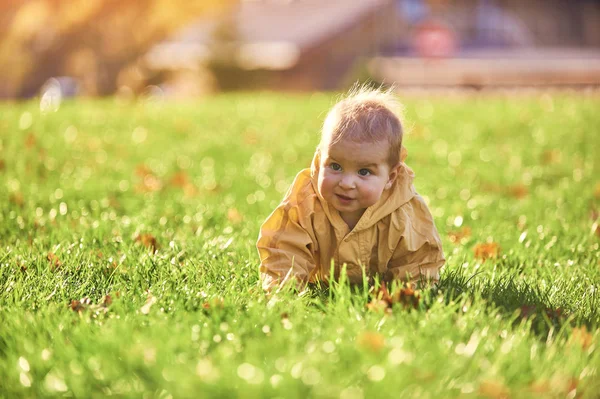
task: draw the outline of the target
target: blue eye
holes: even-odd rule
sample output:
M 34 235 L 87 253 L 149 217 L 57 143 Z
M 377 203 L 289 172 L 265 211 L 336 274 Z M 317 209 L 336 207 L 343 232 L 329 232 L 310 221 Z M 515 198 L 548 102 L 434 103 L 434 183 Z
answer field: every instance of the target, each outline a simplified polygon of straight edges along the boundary
M 340 165 L 336 163 L 331 163 L 330 166 L 331 169 L 335 171 L 340 171 L 342 169 Z
M 358 172 L 359 175 L 362 176 L 367 176 L 372 174 L 372 172 L 368 169 L 360 169 Z

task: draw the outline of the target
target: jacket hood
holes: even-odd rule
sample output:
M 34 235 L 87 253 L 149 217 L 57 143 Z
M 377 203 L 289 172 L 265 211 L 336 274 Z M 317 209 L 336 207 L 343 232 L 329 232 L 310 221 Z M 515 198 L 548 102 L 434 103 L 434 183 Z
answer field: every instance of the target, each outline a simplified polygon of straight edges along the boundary
M 367 209 L 353 230 L 357 231 L 369 228 L 380 220 L 411 200 L 417 194 L 413 185 L 414 175 L 414 171 L 403 162 L 407 156 L 407 151 L 403 145 L 401 151 L 401 164 L 398 175 L 391 188 L 383 191 L 382 195 L 378 201 Z M 341 217 L 336 209 L 329 205 L 324 199 L 318 189 L 318 178 L 320 167 L 320 150 L 317 146 L 311 165 L 311 182 L 316 193 L 330 222 L 334 223 L 334 219 L 341 219 Z

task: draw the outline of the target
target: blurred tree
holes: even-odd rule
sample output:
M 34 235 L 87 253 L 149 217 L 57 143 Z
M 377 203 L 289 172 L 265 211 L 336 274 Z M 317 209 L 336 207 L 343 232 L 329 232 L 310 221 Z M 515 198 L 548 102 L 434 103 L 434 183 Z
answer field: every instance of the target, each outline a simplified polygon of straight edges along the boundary
M 184 1 L 162 0 L 3 0 L 0 4 L 0 97 L 29 97 L 35 95 L 46 80 L 52 76 L 69 75 L 80 79 L 87 93 L 104 95 L 116 92 L 119 73 L 130 66 L 153 45 L 184 25 L 203 15 L 219 11 L 233 4 L 237 0 L 190 0 Z

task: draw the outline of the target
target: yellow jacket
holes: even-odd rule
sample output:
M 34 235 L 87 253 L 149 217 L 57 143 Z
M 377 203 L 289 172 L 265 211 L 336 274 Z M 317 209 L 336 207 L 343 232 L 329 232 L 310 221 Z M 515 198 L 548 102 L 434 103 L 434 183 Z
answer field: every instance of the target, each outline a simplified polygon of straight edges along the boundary
M 329 280 L 333 260 L 335 276 L 339 275 L 342 265 L 346 264 L 349 281 L 357 284 L 363 280 L 363 268 L 368 276 L 378 275 L 386 280 L 397 279 L 416 281 L 422 276 L 435 281 L 439 278 L 438 272 L 445 261 L 440 238 L 429 210 L 422 197 L 416 193 L 413 185 L 414 173 L 403 161 L 398 177 L 390 189 L 384 191 L 379 201 L 367 209 L 351 232 L 338 212 L 320 197 L 317 187 L 317 179 L 320 162 L 317 149 L 310 169 L 304 169 L 297 176 L 281 203 L 266 220 L 261 227 L 257 245 L 261 261 L 260 269 L 263 288 L 267 290 L 294 278 L 302 285 L 308 282 Z M 403 147 L 402 160 L 407 156 Z

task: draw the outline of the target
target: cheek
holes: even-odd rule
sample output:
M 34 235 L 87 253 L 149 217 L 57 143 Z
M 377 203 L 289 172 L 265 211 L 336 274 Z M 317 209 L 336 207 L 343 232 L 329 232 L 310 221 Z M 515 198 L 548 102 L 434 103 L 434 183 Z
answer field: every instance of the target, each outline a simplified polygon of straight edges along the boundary
M 325 176 L 323 172 L 321 172 L 318 177 L 318 188 L 321 194 L 323 195 L 327 190 L 328 180 L 326 176 Z
M 364 187 L 364 193 L 365 199 L 370 200 L 368 201 L 376 202 L 380 197 L 382 193 L 384 188 L 382 185 L 378 184 L 371 184 Z
M 327 174 L 319 175 L 318 186 L 321 193 L 322 194 L 330 194 L 333 190 L 336 184 L 336 178 L 333 176 Z

